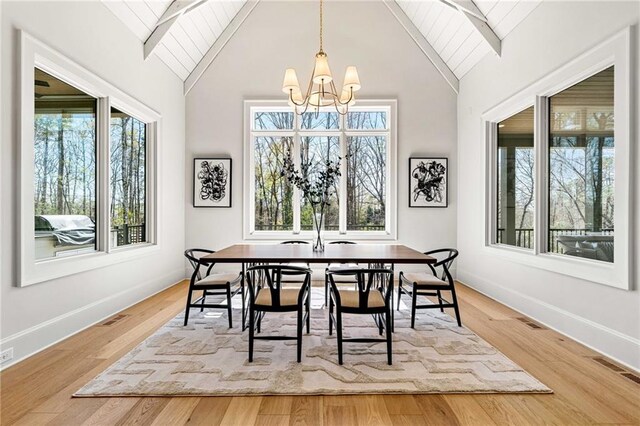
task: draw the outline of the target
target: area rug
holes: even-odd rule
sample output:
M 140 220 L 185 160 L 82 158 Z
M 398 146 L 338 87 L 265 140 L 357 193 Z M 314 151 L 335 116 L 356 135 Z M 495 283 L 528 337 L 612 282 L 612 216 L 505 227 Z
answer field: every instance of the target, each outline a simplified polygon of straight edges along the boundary
M 183 326 L 183 314 L 178 315 L 126 355 L 78 391 L 74 396 L 81 397 L 126 396 L 174 396 L 342 394 L 409 393 L 548 393 L 553 392 L 496 349 L 467 328 L 458 326 L 451 317 L 436 310 L 419 311 L 415 329 L 410 329 L 410 312 L 403 303 L 404 309 L 395 313 L 395 332 L 393 336 L 393 366 L 386 363 L 386 343 L 344 343 L 344 365 L 338 365 L 335 334 L 329 337 L 327 310 L 315 307 L 311 315 L 311 333 L 303 337 L 303 358 L 301 363 L 296 363 L 296 341 L 255 341 L 254 363 L 248 363 L 248 333 L 240 330 L 240 309 L 234 309 L 234 328 L 229 330 L 226 314 L 219 310 L 199 312 L 196 308 L 191 311 L 189 325 Z M 370 315 L 344 315 L 344 337 L 373 337 L 379 334 Z M 265 317 L 262 326 L 262 334 L 295 335 L 296 315 L 273 313 Z M 314 294 L 312 299 L 321 300 L 323 295 Z

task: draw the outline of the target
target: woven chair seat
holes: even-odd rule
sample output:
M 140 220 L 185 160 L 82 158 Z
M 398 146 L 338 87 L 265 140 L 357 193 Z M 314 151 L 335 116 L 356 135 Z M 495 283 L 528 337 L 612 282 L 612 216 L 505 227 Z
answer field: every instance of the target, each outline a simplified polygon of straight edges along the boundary
M 293 306 L 297 305 L 300 289 L 296 288 L 281 288 L 280 291 L 280 306 Z M 271 292 L 268 288 L 264 288 L 258 292 L 258 294 L 255 300 L 255 304 L 261 306 L 272 306 Z
M 194 283 L 194 287 L 203 286 L 219 285 L 222 286 L 228 284 L 234 283 L 240 279 L 240 275 L 236 273 L 221 272 L 219 273 L 213 273 L 202 279 Z
M 341 306 L 351 308 L 360 308 L 359 292 L 351 290 L 339 290 Z M 368 302 L 367 307 L 372 308 L 377 308 L 385 306 L 385 302 L 383 297 L 381 293 L 372 289 L 368 295 Z
M 419 285 L 430 286 L 437 286 L 448 287 L 449 283 L 444 281 L 433 275 L 429 273 L 404 273 L 403 277 L 406 281 L 414 285 L 421 286 Z

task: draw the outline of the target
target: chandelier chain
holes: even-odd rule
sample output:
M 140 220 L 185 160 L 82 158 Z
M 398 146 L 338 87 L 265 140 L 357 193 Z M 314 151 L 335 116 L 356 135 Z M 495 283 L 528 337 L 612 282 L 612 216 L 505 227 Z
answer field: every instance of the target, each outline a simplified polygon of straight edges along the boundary
M 323 52 L 323 0 L 320 0 L 320 52 Z
M 360 90 L 360 82 L 355 66 L 347 67 L 343 86 L 340 93 L 337 89 L 329 68 L 327 54 L 323 51 L 324 9 L 324 0 L 319 0 L 319 33 L 320 43 L 319 50 L 315 57 L 315 65 L 305 94 L 301 91 L 294 68 L 286 69 L 282 90 L 289 93 L 289 105 L 293 106 L 295 113 L 302 116 L 310 108 L 315 112 L 317 117 L 321 109 L 333 106 L 340 115 L 346 115 L 350 105 L 354 104 L 354 92 Z

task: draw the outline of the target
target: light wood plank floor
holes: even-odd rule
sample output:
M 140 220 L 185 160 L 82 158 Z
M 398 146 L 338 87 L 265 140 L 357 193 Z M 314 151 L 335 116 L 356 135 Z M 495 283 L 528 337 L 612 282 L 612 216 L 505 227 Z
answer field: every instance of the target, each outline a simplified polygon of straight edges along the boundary
M 609 424 L 640 424 L 640 385 L 601 362 L 603 358 L 591 350 L 551 330 L 533 327 L 522 320 L 522 315 L 464 286 L 458 286 L 463 323 L 554 390 L 551 395 L 376 395 L 354 396 L 122 398 L 92 398 L 72 399 L 70 395 L 152 333 L 160 326 L 182 310 L 187 287 L 183 282 L 116 315 L 108 325 L 96 325 L 12 367 L 1 373 L 1 425 L 8 425 L 135 425 L 218 425 L 284 425 L 288 424 L 327 425 L 444 425 L 545 424 L 568 425 Z

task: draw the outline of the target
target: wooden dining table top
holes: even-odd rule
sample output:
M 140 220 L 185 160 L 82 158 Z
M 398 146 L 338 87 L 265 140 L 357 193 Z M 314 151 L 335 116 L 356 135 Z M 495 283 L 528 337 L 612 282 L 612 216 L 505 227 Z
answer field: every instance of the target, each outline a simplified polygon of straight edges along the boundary
M 358 263 L 423 264 L 436 263 L 437 259 L 400 244 L 365 244 L 326 244 L 324 252 L 313 252 L 311 244 L 238 244 L 230 246 L 201 258 L 201 260 L 224 263 L 285 262 L 294 261 L 308 263 L 340 263 L 351 262 Z

